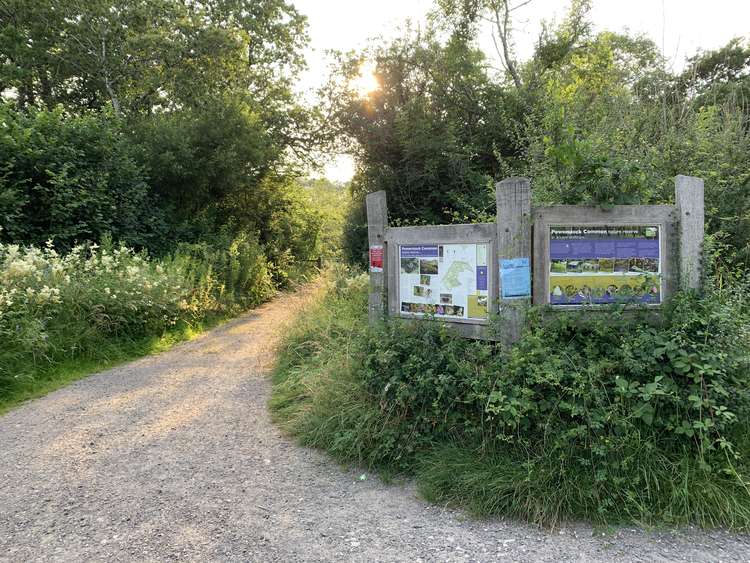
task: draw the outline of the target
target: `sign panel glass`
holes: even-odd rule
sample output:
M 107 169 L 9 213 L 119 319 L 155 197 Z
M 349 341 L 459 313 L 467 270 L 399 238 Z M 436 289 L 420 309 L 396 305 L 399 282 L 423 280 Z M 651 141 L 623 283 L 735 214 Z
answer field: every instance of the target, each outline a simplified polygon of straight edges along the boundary
M 649 304 L 661 303 L 662 288 L 659 226 L 605 226 L 550 226 L 549 281 L 549 302 L 554 305 L 606 304 L 620 302 L 633 302 Z
M 402 314 L 417 315 L 430 315 L 447 320 L 472 319 L 487 319 L 488 303 L 488 244 L 469 244 L 403 245 L 399 247 L 399 260 L 400 264 L 399 289 L 400 309 Z

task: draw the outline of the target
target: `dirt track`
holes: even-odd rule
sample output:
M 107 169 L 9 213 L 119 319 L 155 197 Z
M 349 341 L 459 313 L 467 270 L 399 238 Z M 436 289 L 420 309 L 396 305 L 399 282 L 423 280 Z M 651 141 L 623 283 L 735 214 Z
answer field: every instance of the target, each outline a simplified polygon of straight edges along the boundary
M 89 560 L 396 561 L 750 561 L 750 538 L 724 532 L 649 533 L 628 529 L 603 534 L 581 524 L 554 533 L 507 521 L 473 521 L 462 514 L 422 503 L 409 486 L 387 486 L 371 476 L 342 469 L 322 454 L 297 447 L 271 423 L 265 406 L 270 387 L 265 374 L 279 327 L 305 305 L 305 292 L 275 301 L 192 342 L 91 377 L 28 404 L 0 418 L 0 561 Z

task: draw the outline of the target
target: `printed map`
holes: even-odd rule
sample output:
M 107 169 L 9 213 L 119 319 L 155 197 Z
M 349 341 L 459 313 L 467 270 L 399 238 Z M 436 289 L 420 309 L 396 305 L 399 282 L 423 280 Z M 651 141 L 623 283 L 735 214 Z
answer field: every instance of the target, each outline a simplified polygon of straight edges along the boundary
M 419 315 L 431 315 L 448 320 L 473 319 L 483 319 L 487 317 L 488 291 L 487 244 L 460 244 L 404 245 L 399 248 L 400 271 L 399 286 L 399 296 L 401 313 L 408 316 Z

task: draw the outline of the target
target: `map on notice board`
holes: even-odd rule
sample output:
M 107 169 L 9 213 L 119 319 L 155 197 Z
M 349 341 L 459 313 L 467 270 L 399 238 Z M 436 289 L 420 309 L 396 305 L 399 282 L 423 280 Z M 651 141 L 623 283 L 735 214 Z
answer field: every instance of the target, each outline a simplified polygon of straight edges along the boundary
M 405 245 L 399 247 L 400 274 L 399 281 L 400 310 L 402 314 L 419 315 L 431 315 L 448 320 L 469 319 L 486 319 L 488 309 L 488 245 L 484 243 L 475 244 Z

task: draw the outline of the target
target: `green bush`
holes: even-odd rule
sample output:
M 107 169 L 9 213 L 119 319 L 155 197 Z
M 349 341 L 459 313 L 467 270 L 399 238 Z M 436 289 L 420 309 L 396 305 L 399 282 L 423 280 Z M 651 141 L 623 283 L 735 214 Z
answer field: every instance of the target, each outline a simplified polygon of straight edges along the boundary
M 59 249 L 70 249 L 77 243 L 100 240 L 106 233 L 128 245 L 141 248 L 162 246 L 160 240 L 165 231 L 164 215 L 151 197 L 144 173 L 136 158 L 135 149 L 124 133 L 125 127 L 119 119 L 105 113 L 87 113 L 77 116 L 70 115 L 61 109 L 45 110 L 30 109 L 27 113 L 14 110 L 10 104 L 0 102 L 0 222 L 2 226 L 0 241 L 41 246 L 52 237 Z
M 362 287 L 329 293 L 282 346 L 272 405 L 278 420 L 307 444 L 326 448 L 341 460 L 416 476 L 424 494 L 433 500 L 465 506 L 479 513 L 514 515 L 542 523 L 556 523 L 560 518 L 582 517 L 603 522 L 670 522 L 747 527 L 750 523 L 748 416 L 750 412 L 749 386 L 750 338 L 746 284 L 711 289 L 702 297 L 688 293 L 676 297 L 662 312 L 622 310 L 556 314 L 533 310 L 528 330 L 518 344 L 507 350 L 496 344 L 462 339 L 441 323 L 405 323 L 394 319 L 372 329 L 367 329 Z
M 373 330 L 370 339 L 371 344 L 364 353 L 363 366 L 359 374 L 367 390 L 373 396 L 392 422 L 393 440 L 389 442 L 391 450 L 385 453 L 386 460 L 400 469 L 410 468 L 416 454 L 437 443 L 458 435 L 475 439 L 482 439 L 483 406 L 499 373 L 494 373 L 496 349 L 483 343 L 456 337 L 454 331 L 445 324 L 433 323 L 419 323 L 409 324 L 393 321 Z
M 233 239 L 225 239 L 221 245 L 205 243 L 182 243 L 177 247 L 172 260 L 185 270 L 186 279 L 193 285 L 195 291 L 210 295 L 217 308 L 221 305 L 248 307 L 256 306 L 271 297 L 275 291 L 270 271 L 270 267 L 262 248 L 255 238 L 244 232 Z

